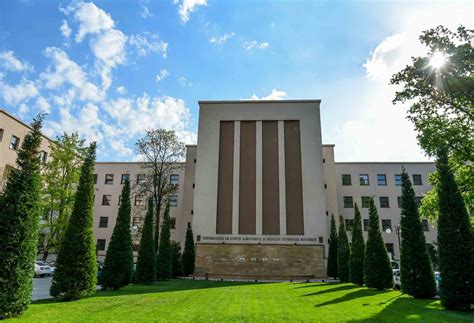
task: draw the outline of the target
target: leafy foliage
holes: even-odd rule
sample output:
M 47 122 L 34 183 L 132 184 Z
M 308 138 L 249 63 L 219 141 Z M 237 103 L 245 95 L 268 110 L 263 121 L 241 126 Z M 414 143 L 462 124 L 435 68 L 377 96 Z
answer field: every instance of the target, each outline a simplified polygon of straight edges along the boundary
M 368 236 L 365 253 L 364 264 L 364 281 L 367 287 L 371 288 L 375 288 L 379 290 L 387 289 L 393 287 L 393 276 L 389 258 L 387 252 L 380 230 L 380 226 L 378 214 L 375 205 L 373 197 L 370 199 L 369 212 L 369 223 Z
M 436 163 L 437 170 L 439 174 L 439 184 L 438 188 L 439 202 L 438 237 L 439 266 L 441 274 L 440 293 L 442 305 L 449 309 L 460 310 L 470 310 L 470 303 L 474 303 L 474 269 L 474 240 L 467 211 L 451 170 L 448 163 L 447 153 L 445 149 L 440 149 Z
M 187 228 L 185 241 L 185 245 L 182 258 L 183 266 L 183 274 L 186 276 L 193 274 L 195 267 L 195 247 L 193 234 L 192 230 L 191 225 L 192 224 L 188 223 Z
M 334 217 L 334 215 L 331 215 L 331 227 L 329 243 L 328 259 L 327 272 L 328 277 L 332 277 L 334 278 L 338 277 L 338 264 L 337 257 L 338 243 L 337 245 L 338 238 L 336 224 Z
M 96 144 L 92 143 L 89 147 L 83 164 L 81 168 L 81 174 L 76 194 L 74 205 L 67 228 L 61 243 L 56 263 L 56 268 L 51 287 L 50 292 L 52 296 L 66 300 L 72 300 L 87 296 L 95 292 L 97 279 L 97 266 L 93 232 L 93 215 L 94 185 L 93 174 L 96 152 Z
M 127 285 L 131 282 L 133 274 L 133 253 L 132 246 L 131 225 L 130 221 L 131 217 L 130 186 L 130 183 L 127 179 L 123 186 L 121 197 L 121 204 L 119 208 L 116 222 L 107 251 L 103 271 L 101 277 L 101 283 L 103 288 L 116 290 Z
M 182 261 L 181 248 L 179 242 L 173 241 L 171 243 L 172 263 L 172 278 L 176 278 L 182 275 L 183 269 Z
M 364 241 L 362 224 L 361 215 L 358 207 L 356 202 L 354 209 L 354 222 L 352 232 L 352 239 L 350 261 L 350 282 L 351 282 L 360 286 L 364 284 L 364 265 L 365 245 Z
M 172 270 L 172 255 L 170 235 L 170 208 L 169 203 L 167 203 L 164 214 L 163 223 L 161 231 L 157 262 L 157 275 L 158 279 L 163 280 L 167 280 L 171 278 Z
M 338 270 L 338 276 L 341 282 L 349 282 L 350 262 L 350 249 L 346 231 L 344 220 L 342 216 L 340 216 L 340 221 L 339 226 L 337 250 Z
M 17 169 L 13 169 L 9 174 L 4 192 L 0 199 L 0 307 L 0 317 L 15 317 L 25 311 L 31 301 L 32 281 L 34 270 L 34 264 L 37 252 L 38 230 L 40 211 L 40 170 L 39 149 L 41 142 L 41 130 L 43 115 L 38 115 L 31 124 L 32 130 L 25 137 L 18 154 L 17 161 Z
M 154 200 L 151 196 L 148 201 L 148 209 L 146 215 L 142 232 L 141 237 L 136 270 L 135 276 L 135 280 L 137 283 L 148 284 L 152 283 L 156 278 L 156 256 L 155 247 L 153 239 L 153 234 Z
M 401 175 L 402 179 L 401 214 L 401 266 L 400 270 L 402 291 L 416 298 L 432 298 L 435 294 L 435 285 L 434 278 L 426 245 L 426 242 L 420 218 L 418 212 L 418 207 L 412 185 L 408 175 L 404 168 Z

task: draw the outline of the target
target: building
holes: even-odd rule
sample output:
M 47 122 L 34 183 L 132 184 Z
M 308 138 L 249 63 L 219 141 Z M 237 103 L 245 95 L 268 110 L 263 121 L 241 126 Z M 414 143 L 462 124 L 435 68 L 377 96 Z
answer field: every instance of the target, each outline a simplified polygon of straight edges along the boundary
M 271 278 L 324 277 L 328 246 L 330 219 L 331 214 L 344 216 L 349 240 L 355 203 L 359 205 L 366 232 L 368 219 L 368 199 L 373 196 L 378 209 L 383 239 L 392 258 L 399 261 L 400 219 L 399 201 L 401 196 L 400 175 L 403 166 L 410 176 L 418 199 L 431 189 L 428 180 L 428 175 L 436 170 L 433 162 L 336 162 L 334 156 L 334 145 L 322 144 L 319 109 L 320 100 L 284 100 L 280 101 L 199 101 L 200 109 L 197 145 L 188 145 L 185 159 L 178 171 L 170 175 L 170 182 L 178 185 L 179 192 L 171 198 L 172 238 L 183 246 L 187 224 L 192 223 L 197 253 L 195 274 L 222 277 L 266 277 Z M 143 172 L 142 165 L 137 162 L 97 162 L 95 169 L 94 231 L 99 259 L 103 259 L 115 224 L 123 181 L 128 178 L 134 186 Z M 20 141 L 29 128 L 21 122 L 3 111 L 0 115 L 0 170 L 15 160 L 14 150 L 9 148 L 14 134 Z M 140 230 L 146 210 L 146 197 L 132 193 L 132 231 L 137 248 Z M 437 235 L 436 228 L 423 219 L 423 226 L 427 243 L 434 243 Z M 8 160 L 3 157 L 4 150 L 10 154 Z

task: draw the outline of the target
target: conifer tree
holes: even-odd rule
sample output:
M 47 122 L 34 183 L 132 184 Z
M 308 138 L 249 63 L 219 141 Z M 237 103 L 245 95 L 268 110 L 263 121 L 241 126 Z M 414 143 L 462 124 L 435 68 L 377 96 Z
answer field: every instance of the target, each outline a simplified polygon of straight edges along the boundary
M 360 285 L 364 285 L 364 264 L 365 246 L 363 234 L 362 223 L 360 212 L 356 203 L 354 209 L 354 221 L 352 231 L 352 242 L 351 246 L 350 267 L 350 281 L 355 284 Z
M 328 258 L 327 273 L 328 277 L 332 277 L 334 278 L 338 277 L 338 272 L 337 249 L 337 240 L 338 242 L 337 229 L 335 219 L 333 213 L 331 216 L 331 226 L 329 243 Z
M 181 247 L 179 243 L 180 242 L 173 241 L 171 242 L 172 260 L 172 278 L 176 278 L 182 275 L 182 270 L 183 270 L 182 266 L 182 262 Z
M 401 214 L 401 254 L 400 262 L 401 266 L 400 271 L 401 285 L 402 291 L 416 298 L 432 298 L 435 294 L 435 287 L 434 278 L 426 246 L 426 243 L 418 211 L 418 207 L 412 185 L 407 173 L 404 168 L 401 175 L 402 179 Z
M 443 148 L 439 150 L 436 165 L 439 176 L 438 194 L 439 200 L 438 239 L 439 265 L 441 274 L 440 291 L 441 301 L 442 305 L 449 309 L 458 310 L 470 310 L 470 303 L 474 303 L 474 251 L 473 234 L 470 227 L 469 218 L 463 199 L 455 181 L 452 171 L 448 163 L 447 151 Z
M 192 224 L 188 223 L 187 228 L 185 241 L 185 245 L 182 257 L 183 267 L 183 275 L 188 276 L 194 273 L 195 265 L 195 250 L 194 239 L 192 230 L 191 225 Z
M 96 291 L 97 275 L 97 269 L 96 252 L 94 243 L 93 228 L 93 217 L 94 183 L 93 174 L 96 152 L 96 144 L 92 143 L 87 150 L 84 162 L 81 168 L 81 173 L 74 203 L 73 210 L 60 247 L 56 262 L 56 268 L 51 287 L 50 292 L 52 296 L 66 300 L 73 300 L 90 295 Z
M 340 216 L 340 220 L 338 236 L 338 251 L 337 255 L 338 263 L 338 275 L 341 282 L 349 282 L 349 277 L 350 249 L 346 231 L 344 220 L 342 216 Z
M 32 124 L 32 129 L 25 137 L 18 154 L 17 161 L 17 167 L 9 173 L 5 189 L 0 199 L 0 317 L 14 317 L 25 311 L 31 301 L 32 283 L 34 271 L 34 264 L 37 252 L 38 232 L 40 209 L 40 170 L 39 149 L 41 141 L 41 130 L 43 115 L 37 115 Z
M 364 260 L 364 281 L 367 287 L 371 288 L 375 288 L 379 290 L 387 289 L 393 287 L 393 274 L 386 248 L 380 231 L 380 225 L 377 211 L 373 198 L 370 199 L 369 214 L 369 227 Z
M 154 200 L 151 196 L 148 201 L 148 208 L 145 219 L 141 237 L 136 270 L 135 279 L 136 283 L 148 284 L 152 283 L 156 278 L 156 255 L 153 237 L 154 208 Z
M 169 200 L 165 209 L 160 236 L 160 241 L 158 253 L 157 264 L 157 275 L 159 280 L 167 280 L 171 278 L 172 270 L 172 256 L 171 251 L 170 228 L 170 211 Z
M 121 204 L 119 208 L 116 222 L 107 251 L 102 274 L 101 279 L 102 288 L 116 290 L 127 285 L 131 282 L 133 275 L 133 254 L 131 230 L 131 225 L 130 221 L 131 217 L 130 183 L 127 179 L 123 186 L 121 197 Z

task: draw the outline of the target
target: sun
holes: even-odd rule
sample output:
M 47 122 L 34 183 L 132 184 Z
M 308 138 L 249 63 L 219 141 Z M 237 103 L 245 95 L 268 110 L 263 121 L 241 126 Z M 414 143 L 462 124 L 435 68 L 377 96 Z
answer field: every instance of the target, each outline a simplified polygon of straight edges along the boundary
M 439 69 L 444 66 L 447 60 L 447 58 L 445 54 L 441 52 L 437 51 L 432 54 L 430 61 L 430 66 L 436 69 Z

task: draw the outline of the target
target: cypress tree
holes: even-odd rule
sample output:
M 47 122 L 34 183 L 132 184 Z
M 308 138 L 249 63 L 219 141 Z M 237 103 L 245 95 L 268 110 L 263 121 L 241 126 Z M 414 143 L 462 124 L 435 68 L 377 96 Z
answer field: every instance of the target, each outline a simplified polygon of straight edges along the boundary
M 183 271 L 182 265 L 182 261 L 181 248 L 179 242 L 172 241 L 171 243 L 172 259 L 172 278 L 176 278 L 182 275 L 182 269 Z
M 37 115 L 32 124 L 32 130 L 26 135 L 19 151 L 16 163 L 18 167 L 9 173 L 5 189 L 0 199 L 0 307 L 0 318 L 17 316 L 26 310 L 31 300 L 32 282 L 34 271 L 34 264 L 37 252 L 38 232 L 40 209 L 40 170 L 39 149 L 41 141 L 41 130 L 43 115 Z
M 338 275 L 341 282 L 348 282 L 349 280 L 350 249 L 346 231 L 344 220 L 342 216 L 340 216 L 340 220 L 338 236 L 338 251 L 337 255 L 338 263 Z
M 369 227 L 364 260 L 364 281 L 367 287 L 371 288 L 375 288 L 379 290 L 387 289 L 393 287 L 393 274 L 386 248 L 380 231 L 380 225 L 377 211 L 373 198 L 370 199 L 369 214 Z
M 126 180 L 123 186 L 121 197 L 121 204 L 119 208 L 116 222 L 107 251 L 103 271 L 101 277 L 102 288 L 116 290 L 127 285 L 131 282 L 133 274 L 133 255 L 131 229 L 131 225 L 130 221 L 131 217 L 130 184 L 128 180 Z
M 188 276 L 194 273 L 195 265 L 195 248 L 193 234 L 192 230 L 191 225 L 192 224 L 188 223 L 187 228 L 185 241 L 185 245 L 182 257 L 183 267 L 183 275 Z
M 355 284 L 360 285 L 364 285 L 364 264 L 365 246 L 362 227 L 362 222 L 360 212 L 357 204 L 355 204 L 354 213 L 354 220 L 352 232 L 351 257 L 350 255 L 350 281 Z
M 148 284 L 152 283 L 156 278 L 156 255 L 153 237 L 154 208 L 154 202 L 153 197 L 150 197 L 148 201 L 148 208 L 147 213 L 145 219 L 141 237 L 136 270 L 135 279 L 136 283 Z
M 327 273 L 328 277 L 332 277 L 334 278 L 338 277 L 338 272 L 337 249 L 337 239 L 338 241 L 337 229 L 335 219 L 333 213 L 331 216 L 331 226 L 329 243 L 328 258 Z
M 401 213 L 401 256 L 400 260 L 401 264 L 400 273 L 402 291 L 416 298 L 432 298 L 435 294 L 435 285 L 434 278 L 426 246 L 425 236 L 424 235 L 413 188 L 408 175 L 403 168 L 401 176 L 402 180 Z
M 95 161 L 96 149 L 96 144 L 92 143 L 89 147 L 81 169 L 81 174 L 75 198 L 74 206 L 59 251 L 56 262 L 56 267 L 51 286 L 50 292 L 52 296 L 66 300 L 73 300 L 90 295 L 95 292 L 97 280 L 97 266 L 96 255 L 93 232 L 93 216 L 94 184 L 93 173 Z
M 171 251 L 170 228 L 170 207 L 168 202 L 166 206 L 160 235 L 160 242 L 158 250 L 157 269 L 157 275 L 159 280 L 167 280 L 171 278 L 172 270 L 172 256 Z
M 470 310 L 470 302 L 474 302 L 473 291 L 474 293 L 474 281 L 473 277 L 474 273 L 474 254 L 473 239 L 469 221 L 469 217 L 462 197 L 455 181 L 453 173 L 448 163 L 448 157 L 445 148 L 439 150 L 436 163 L 437 170 L 439 177 L 438 193 L 439 199 L 438 238 L 439 266 L 441 274 L 440 291 L 441 301 L 442 305 L 449 309 L 458 310 Z

